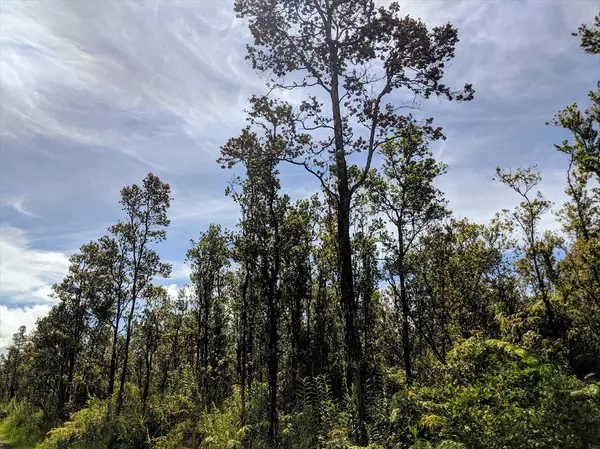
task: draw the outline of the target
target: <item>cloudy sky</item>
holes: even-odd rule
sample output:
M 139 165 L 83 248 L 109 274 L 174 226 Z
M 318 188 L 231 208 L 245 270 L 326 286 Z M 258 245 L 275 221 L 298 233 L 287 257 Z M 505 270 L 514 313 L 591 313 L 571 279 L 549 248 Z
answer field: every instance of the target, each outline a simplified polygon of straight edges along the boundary
M 0 2 L 1 137 L 0 192 L 0 350 L 20 324 L 30 326 L 53 305 L 48 295 L 50 285 L 65 276 L 69 255 L 88 240 L 99 237 L 119 218 L 119 188 L 139 181 L 151 170 L 173 186 L 172 227 L 160 251 L 163 258 L 175 263 L 171 285 L 183 285 L 187 274 L 182 262 L 189 241 L 214 220 L 231 227 L 236 218 L 236 208 L 222 193 L 233 173 L 223 172 L 215 162 L 220 146 L 243 127 L 247 96 L 263 89 L 263 82 L 243 59 L 249 38 L 245 25 L 234 18 L 232 1 L 209 0 L 119 1 L 74 0 L 62 1 L 4 0 Z M 424 104 L 425 111 L 447 132 L 448 140 L 435 148 L 436 155 L 451 166 L 441 184 L 455 213 L 485 222 L 499 209 L 514 205 L 516 198 L 505 188 L 492 182 L 495 166 L 514 167 L 537 163 L 544 174 L 544 194 L 560 203 L 566 161 L 551 146 L 566 136 L 558 129 L 543 125 L 557 110 L 574 101 L 583 102 L 600 75 L 600 59 L 579 52 L 577 40 L 569 35 L 583 22 L 591 22 L 598 9 L 596 2 L 571 0 L 402 1 L 404 11 L 434 26 L 450 21 L 458 27 L 461 41 L 448 75 L 448 84 L 474 83 L 477 98 L 469 104 L 453 105 L 432 101 Z M 317 189 L 315 181 L 295 171 L 284 178 L 285 189 L 300 196 Z

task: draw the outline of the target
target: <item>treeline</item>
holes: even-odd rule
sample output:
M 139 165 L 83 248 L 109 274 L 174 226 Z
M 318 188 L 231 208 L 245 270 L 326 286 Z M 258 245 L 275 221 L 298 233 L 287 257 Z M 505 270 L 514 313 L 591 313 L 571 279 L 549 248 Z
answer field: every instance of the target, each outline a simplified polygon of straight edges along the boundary
M 540 222 L 553 205 L 536 190 L 541 178 L 535 168 L 497 172 L 497 180 L 515 192 L 521 203 L 484 225 L 453 216 L 435 182 L 447 167 L 433 158 L 428 145 L 445 137 L 431 119 L 417 120 L 388 98 L 399 90 L 420 101 L 435 96 L 454 101 L 470 101 L 475 93 L 471 84 L 458 91 L 443 84 L 444 67 L 453 58 L 458 32 L 450 25 L 429 29 L 420 21 L 400 16 L 398 6 L 377 7 L 370 1 L 337 2 L 237 0 L 236 14 L 248 22 L 255 41 L 247 54 L 254 67 L 272 77 L 272 89 L 301 89 L 307 96 L 298 107 L 266 95 L 251 98 L 247 127 L 221 147 L 221 165 L 243 173 L 226 191 L 240 209 L 240 221 L 233 231 L 214 223 L 192 242 L 186 256 L 191 282 L 172 299 L 156 280 L 169 276 L 171 268 L 156 253 L 169 225 L 170 187 L 153 174 L 121 191 L 122 218 L 101 238 L 84 245 L 72 258 L 68 275 L 52 289 L 57 303 L 30 333 L 21 327 L 7 353 L 0 357 L 0 397 L 4 404 L 0 435 L 25 447 L 62 448 L 507 448 L 596 448 L 600 443 L 600 122 L 600 90 L 591 91 L 587 110 L 571 104 L 552 123 L 569 131 L 573 138 L 555 147 L 567 155 L 565 201 L 558 213 L 563 232 L 541 232 Z M 319 195 L 296 201 L 281 193 L 281 164 L 301 165 L 322 186 Z M 578 29 L 584 52 L 600 55 L 600 15 L 593 26 Z

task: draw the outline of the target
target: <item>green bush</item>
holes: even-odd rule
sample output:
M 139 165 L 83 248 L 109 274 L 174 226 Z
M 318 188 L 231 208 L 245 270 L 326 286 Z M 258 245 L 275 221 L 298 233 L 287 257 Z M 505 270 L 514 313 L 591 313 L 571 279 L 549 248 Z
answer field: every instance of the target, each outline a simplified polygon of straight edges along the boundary
M 240 449 L 244 447 L 243 443 L 249 428 L 242 425 L 241 414 L 242 410 L 240 393 L 236 391 L 223 405 L 220 409 L 208 410 L 203 413 L 197 428 L 201 438 L 200 449 Z
M 126 390 L 122 412 L 118 417 L 115 413 L 115 404 L 107 400 L 92 399 L 88 401 L 87 407 L 72 414 L 69 421 L 65 422 L 62 426 L 52 429 L 41 445 L 39 449 L 108 449 L 137 447 L 148 439 L 145 423 L 142 412 L 141 402 L 137 391 L 133 386 L 128 384 Z
M 49 432 L 47 437 L 41 445 L 41 449 L 71 449 L 87 447 L 91 449 L 107 449 L 110 439 L 115 433 L 115 424 L 108 415 L 108 401 L 90 400 L 87 407 L 73 414 L 70 420 Z
M 304 379 L 299 390 L 295 409 L 281 417 L 282 447 L 293 449 L 309 449 L 316 448 L 339 449 L 351 449 L 356 447 L 351 444 L 352 433 L 355 428 L 356 404 L 356 395 L 350 393 L 341 401 L 335 400 L 329 386 L 328 379 L 324 376 Z M 367 446 L 371 449 L 378 449 L 382 447 L 375 444 Z
M 200 413 L 197 421 L 191 418 L 174 425 L 167 434 L 153 439 L 152 444 L 153 449 L 183 449 L 187 448 L 214 449 L 232 449 L 248 447 L 244 445 L 249 427 L 242 425 L 242 418 L 241 395 L 237 389 L 231 396 L 225 400 L 221 408 L 206 408 Z M 176 403 L 180 401 L 175 398 L 170 398 Z
M 48 426 L 44 419 L 43 412 L 31 406 L 27 400 L 20 400 L 13 399 L 8 403 L 3 405 L 1 412 L 3 418 L 0 424 L 0 436 L 18 448 L 33 448 L 40 441 L 44 438 L 45 430 Z
M 420 428 L 427 440 L 437 444 L 447 440 L 462 442 L 468 449 L 543 448 L 580 449 L 600 445 L 600 399 L 595 388 L 587 387 L 573 376 L 568 376 L 552 366 L 543 364 L 522 349 L 501 341 L 472 338 L 456 348 L 449 354 L 447 366 L 443 368 L 441 377 L 433 386 L 417 388 L 412 394 L 396 395 L 394 405 L 402 410 L 396 413 L 405 417 L 418 415 Z

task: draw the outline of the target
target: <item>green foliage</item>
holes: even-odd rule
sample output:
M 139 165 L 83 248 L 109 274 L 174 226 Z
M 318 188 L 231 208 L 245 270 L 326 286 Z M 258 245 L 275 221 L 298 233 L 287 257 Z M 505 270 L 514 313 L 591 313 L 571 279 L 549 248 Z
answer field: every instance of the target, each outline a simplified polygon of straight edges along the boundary
M 420 424 L 431 441 L 436 442 L 446 439 L 462 442 L 468 447 L 495 448 L 581 448 L 600 443 L 600 404 L 593 388 L 587 387 L 573 377 L 563 374 L 553 366 L 540 363 L 537 359 L 520 348 L 505 342 L 472 338 L 449 353 L 447 366 L 443 368 L 441 377 L 434 386 L 417 389 L 410 404 L 421 414 Z
M 232 396 L 225 401 L 222 408 L 204 412 L 201 416 L 197 429 L 201 439 L 200 449 L 234 449 L 243 448 L 243 442 L 248 431 L 248 426 L 242 425 L 241 414 L 241 398 L 239 392 L 235 392 Z
M 197 422 L 188 419 L 172 427 L 167 434 L 153 439 L 152 447 L 158 449 L 179 449 L 184 448 L 217 449 L 230 449 L 243 448 L 249 434 L 250 426 L 242 424 L 242 408 L 240 391 L 236 390 L 230 397 L 226 399 L 220 408 L 205 409 L 201 412 Z
M 47 437 L 41 446 L 41 449 L 72 449 L 85 447 L 89 447 L 95 449 L 107 449 L 112 436 L 117 432 L 114 423 L 108 413 L 108 403 L 105 401 L 91 400 L 85 408 L 73 414 L 70 419 L 60 427 L 55 428 L 49 432 Z
M 413 443 L 408 449 L 466 449 L 465 445 L 461 443 L 455 441 L 449 440 L 442 440 L 435 446 L 429 441 L 420 437 L 420 430 L 418 426 L 410 426 L 409 428 L 411 436 Z M 429 416 L 435 416 L 434 414 Z
M 3 419 L 0 423 L 0 438 L 10 442 L 17 449 L 27 449 L 32 448 L 40 441 L 44 439 L 45 430 L 49 427 L 49 423 L 44 420 L 43 412 L 35 408 L 26 400 L 20 400 L 14 399 L 9 402 L 0 406 L 0 415 Z
M 302 379 L 299 389 L 296 409 L 281 419 L 284 423 L 282 434 L 285 447 L 298 448 L 326 447 L 331 448 L 347 448 L 350 444 L 349 438 L 350 434 L 350 411 L 334 400 L 329 383 L 324 375 L 313 378 Z M 354 401 L 354 397 L 348 397 L 347 400 Z
M 148 440 L 145 419 L 142 413 L 142 407 L 139 392 L 131 384 L 127 384 L 125 390 L 123 413 L 118 416 L 115 412 L 115 403 L 108 400 L 90 399 L 86 407 L 72 414 L 69 420 L 59 427 L 52 429 L 40 447 L 40 449 L 81 449 L 85 448 L 96 449 L 128 448 L 135 447 Z

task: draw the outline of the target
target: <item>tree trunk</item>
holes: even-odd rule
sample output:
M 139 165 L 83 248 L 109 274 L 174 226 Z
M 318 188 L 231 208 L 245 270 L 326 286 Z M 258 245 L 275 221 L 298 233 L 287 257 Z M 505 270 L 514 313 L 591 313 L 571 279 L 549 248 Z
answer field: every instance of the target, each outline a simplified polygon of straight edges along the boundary
M 268 376 L 270 398 L 269 417 L 269 437 L 272 448 L 278 448 L 278 422 L 277 399 L 278 367 L 278 302 L 279 291 L 277 287 L 281 262 L 279 227 L 278 218 L 275 213 L 274 208 L 274 204 L 276 193 L 272 187 L 270 194 L 270 201 L 269 205 L 271 221 L 274 234 L 273 248 L 271 249 L 273 256 L 273 266 L 268 269 L 268 295 L 269 333 Z M 264 256 L 269 258 L 269 253 Z
M 538 286 L 548 317 L 549 325 L 552 338 L 558 338 L 558 327 L 557 329 L 555 314 L 552 306 L 550 300 L 547 287 L 540 269 L 538 259 L 538 253 L 536 247 L 536 243 L 533 226 L 531 227 L 529 236 L 532 260 Z
M 358 410 L 359 428 L 357 429 L 358 443 L 362 444 L 366 441 L 364 427 L 365 417 L 365 408 L 361 375 L 361 367 L 362 357 L 360 343 L 356 328 L 356 311 L 350 231 L 351 192 L 349 188 L 349 181 L 344 148 L 343 123 L 340 106 L 339 85 L 339 72 L 338 49 L 332 37 L 332 19 L 328 11 L 329 15 L 325 24 L 328 44 L 329 42 L 331 74 L 331 95 L 333 117 L 336 171 L 338 195 L 337 208 L 337 237 L 339 249 L 341 305 L 344 317 L 345 333 L 345 344 L 347 364 L 346 368 L 347 384 L 349 391 L 354 386 L 358 401 Z
M 242 409 L 242 423 L 245 423 L 246 415 L 246 393 L 247 371 L 247 356 L 248 350 L 247 346 L 248 336 L 248 291 L 250 276 L 250 267 L 248 262 L 245 263 L 245 274 L 242 289 L 242 332 L 240 344 L 240 368 L 239 366 L 240 374 L 241 393 Z
M 410 313 L 407 294 L 405 277 L 402 270 L 399 275 L 400 279 L 400 290 L 402 314 L 401 332 L 403 352 L 403 359 L 405 367 L 406 379 L 407 386 L 411 385 L 413 380 L 409 336 L 409 313 Z
M 117 304 L 117 315 L 115 319 L 115 325 L 113 333 L 111 359 L 109 378 L 108 395 L 110 400 L 114 392 L 114 387 L 117 368 L 117 356 L 118 334 L 118 330 L 120 322 L 120 299 Z
M 411 385 L 413 380 L 409 336 L 409 316 L 410 312 L 406 287 L 405 269 L 404 262 L 405 256 L 404 237 L 401 226 L 397 226 L 399 251 L 398 256 L 398 270 L 400 285 L 400 295 L 402 315 L 401 320 L 401 331 L 403 354 L 403 359 L 405 367 L 406 381 L 407 386 Z
M 149 391 L 151 376 L 151 371 L 152 367 L 153 357 L 155 351 L 153 347 L 149 348 L 149 353 L 146 359 L 146 371 L 144 387 L 143 391 L 142 398 L 143 407 L 146 408 L 147 400 L 149 395 Z
M 268 307 L 269 319 L 269 346 L 268 369 L 269 373 L 268 377 L 269 387 L 269 439 L 272 447 L 278 448 L 278 439 L 277 430 L 278 424 L 277 401 L 277 384 L 278 362 L 277 348 L 278 344 L 277 319 L 277 307 L 275 297 L 274 286 L 269 286 L 269 293 Z
M 77 364 L 77 358 L 76 349 L 72 347 L 71 352 L 69 359 L 69 363 L 67 380 L 64 398 L 60 406 L 60 415 L 58 416 L 64 417 L 65 405 L 70 402 L 71 391 L 73 384 L 76 362 Z
M 356 327 L 356 303 L 354 293 L 354 283 L 352 265 L 352 253 L 350 235 L 350 193 L 347 187 L 347 178 L 339 181 L 338 226 L 338 235 L 340 270 L 341 307 L 344 315 L 346 360 L 346 378 L 348 392 L 354 389 L 357 399 L 359 427 L 357 431 L 359 445 L 365 443 L 365 435 L 364 424 L 366 416 L 363 386 L 361 375 L 362 352 L 359 338 Z
M 123 365 L 121 374 L 119 390 L 117 400 L 117 408 L 116 410 L 118 416 L 122 410 L 124 395 L 124 386 L 126 381 L 128 365 L 129 355 L 129 349 L 131 337 L 133 317 L 135 309 L 136 299 L 136 279 L 134 278 L 133 294 L 132 296 L 130 314 L 129 314 L 126 332 L 126 339 L 124 349 L 125 352 Z
M 317 286 L 318 284 L 315 305 L 315 329 L 311 351 L 316 362 L 313 366 L 311 363 L 310 372 L 311 376 L 315 376 L 323 374 L 325 371 L 326 356 L 325 335 L 326 330 L 325 327 L 326 281 L 323 272 L 323 268 L 319 267 Z

